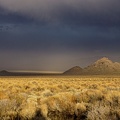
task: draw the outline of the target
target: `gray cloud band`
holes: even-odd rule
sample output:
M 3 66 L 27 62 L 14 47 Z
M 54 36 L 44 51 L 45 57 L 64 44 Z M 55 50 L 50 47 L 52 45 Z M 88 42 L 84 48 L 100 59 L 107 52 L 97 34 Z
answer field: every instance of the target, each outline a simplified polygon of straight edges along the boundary
M 4 8 L 4 10 L 10 13 L 15 13 L 27 16 L 31 18 L 33 18 L 37 20 L 42 20 L 48 22 L 63 22 L 67 23 L 66 21 L 70 20 L 69 21 L 68 23 L 72 24 L 75 19 L 78 23 L 79 24 L 90 24 L 88 23 L 92 24 L 93 21 L 97 21 L 93 23 L 100 24 L 101 24 L 104 22 L 112 24 L 118 24 L 118 21 L 120 21 L 120 6 L 119 8 L 120 1 L 118 0 L 73 0 L 50 0 L 0 0 L 0 7 Z M 88 20 L 89 18 L 89 22 Z

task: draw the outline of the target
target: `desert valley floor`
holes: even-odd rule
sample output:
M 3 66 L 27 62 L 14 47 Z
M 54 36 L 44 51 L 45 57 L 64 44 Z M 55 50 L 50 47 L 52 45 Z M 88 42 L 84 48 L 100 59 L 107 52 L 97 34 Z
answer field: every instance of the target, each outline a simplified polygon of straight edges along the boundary
M 17 77 L 19 76 L 13 77 L 7 77 L 3 76 L 5 77 L 0 77 L 0 120 L 120 120 L 120 76 L 45 76 Z

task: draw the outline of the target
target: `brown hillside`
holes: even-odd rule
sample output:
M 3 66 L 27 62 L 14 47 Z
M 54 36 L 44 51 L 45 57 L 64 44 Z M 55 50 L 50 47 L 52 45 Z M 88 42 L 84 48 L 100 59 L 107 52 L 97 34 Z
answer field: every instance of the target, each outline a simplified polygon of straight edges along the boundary
M 111 74 L 116 74 L 120 75 L 120 63 L 116 62 L 112 62 L 112 61 L 105 57 L 102 58 L 98 60 L 94 63 L 83 69 L 78 66 L 76 66 L 64 72 L 63 74 L 68 75 L 104 75 L 108 74 L 113 75 Z
M 96 61 L 96 62 L 89 66 L 84 69 L 84 72 L 88 74 L 116 74 L 120 73 L 120 63 L 116 62 L 115 63 L 108 59 L 109 58 L 104 57 L 100 59 Z
M 77 75 L 82 74 L 83 69 L 81 67 L 77 66 L 74 67 L 64 72 L 64 74 L 69 75 Z

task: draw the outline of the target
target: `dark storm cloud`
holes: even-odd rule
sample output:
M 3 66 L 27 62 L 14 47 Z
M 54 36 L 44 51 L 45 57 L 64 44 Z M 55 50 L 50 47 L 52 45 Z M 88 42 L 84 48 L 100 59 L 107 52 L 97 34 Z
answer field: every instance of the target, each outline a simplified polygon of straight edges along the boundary
M 99 50 L 116 51 L 116 52 L 120 51 L 120 46 L 119 48 L 120 42 L 120 31 L 116 29 L 99 29 L 95 27 L 84 27 L 77 29 L 65 28 L 52 26 L 42 26 L 32 25 L 31 23 L 31 26 L 27 25 L 26 26 L 24 25 L 17 26 L 16 29 L 13 25 L 13 28 L 11 30 L 5 31 L 0 32 L 0 40 L 1 44 L 0 45 L 0 49 L 5 50 L 5 49 L 22 50 L 32 50 L 51 51 L 62 51 L 60 50 L 76 51 L 91 50 L 89 51 Z
M 0 24 L 4 24 L 8 23 L 11 24 L 20 24 L 20 23 L 24 24 L 28 23 L 26 24 L 33 22 L 34 20 L 27 17 L 23 15 L 16 13 L 12 13 L 8 11 L 6 13 L 6 10 L 2 8 L 0 8 Z
M 66 24 L 81 25 L 85 24 L 88 25 L 103 25 L 108 26 L 113 25 L 114 26 L 120 25 L 119 20 L 120 22 L 120 6 L 119 8 L 120 1 L 118 0 L 73 0 L 49 0 L 7 0 L 0 0 L 0 6 L 5 10 L 12 13 L 16 13 L 22 15 L 42 21 L 42 20 L 48 22 L 62 22 Z

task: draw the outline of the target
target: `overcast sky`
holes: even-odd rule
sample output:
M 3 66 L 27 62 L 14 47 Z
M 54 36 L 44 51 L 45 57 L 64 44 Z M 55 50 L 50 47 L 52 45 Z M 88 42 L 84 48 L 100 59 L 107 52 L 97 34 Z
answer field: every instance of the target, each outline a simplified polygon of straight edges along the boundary
M 120 0 L 0 0 L 0 70 L 4 69 L 9 70 L 29 70 L 52 71 L 63 71 L 77 65 L 78 66 L 85 67 L 100 58 L 105 56 L 111 59 L 111 60 L 120 62 L 120 4 Z

